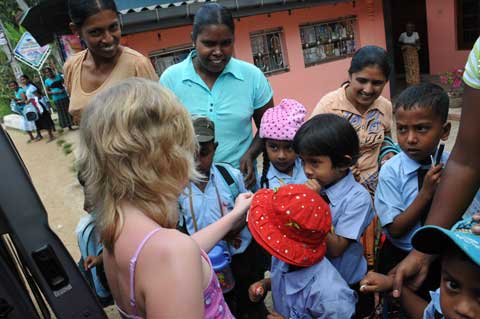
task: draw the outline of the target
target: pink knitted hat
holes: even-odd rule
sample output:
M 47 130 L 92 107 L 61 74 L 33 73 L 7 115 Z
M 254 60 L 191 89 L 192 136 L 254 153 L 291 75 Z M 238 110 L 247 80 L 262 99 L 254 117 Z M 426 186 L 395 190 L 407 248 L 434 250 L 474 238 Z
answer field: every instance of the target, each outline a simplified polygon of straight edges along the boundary
M 261 138 L 265 138 L 277 140 L 283 140 L 292 141 L 297 131 L 304 122 L 306 114 L 306 110 L 304 106 L 294 99 L 283 99 L 280 104 L 272 108 L 269 108 L 264 114 L 261 121 L 259 134 Z

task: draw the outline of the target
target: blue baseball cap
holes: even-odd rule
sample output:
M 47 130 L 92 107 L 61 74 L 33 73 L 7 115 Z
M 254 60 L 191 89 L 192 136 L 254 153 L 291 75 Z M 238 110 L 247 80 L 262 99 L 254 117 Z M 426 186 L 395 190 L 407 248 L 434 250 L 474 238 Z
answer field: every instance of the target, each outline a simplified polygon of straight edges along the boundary
M 454 244 L 459 248 L 476 264 L 480 267 L 480 236 L 472 233 L 472 226 L 479 223 L 470 218 L 457 222 L 450 230 L 435 226 L 426 226 L 422 227 L 415 232 L 412 239 L 412 244 L 415 249 L 428 254 L 441 254 L 446 247 L 448 247 L 448 241 Z

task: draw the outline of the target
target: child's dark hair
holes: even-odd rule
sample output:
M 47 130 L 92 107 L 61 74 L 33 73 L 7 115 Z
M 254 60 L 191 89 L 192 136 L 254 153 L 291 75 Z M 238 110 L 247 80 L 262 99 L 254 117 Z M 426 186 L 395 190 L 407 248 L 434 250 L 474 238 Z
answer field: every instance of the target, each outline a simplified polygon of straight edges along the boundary
M 362 71 L 365 68 L 371 66 L 378 66 L 382 72 L 386 79 L 388 79 L 391 71 L 391 68 L 386 50 L 380 47 L 371 45 L 369 46 L 365 46 L 356 51 L 352 58 L 349 70 L 348 71 L 351 76 L 354 73 Z
M 423 83 L 421 84 L 413 85 L 402 91 L 395 101 L 394 106 L 394 110 L 396 111 L 401 108 L 406 110 L 410 110 L 416 107 L 421 108 L 431 108 L 434 114 L 438 115 L 443 123 L 447 122 L 449 107 L 449 97 L 443 88 L 435 84 L 429 83 Z
M 68 13 L 71 20 L 75 25 L 76 27 L 80 28 L 89 17 L 98 13 L 104 10 L 111 10 L 116 13 L 118 12 L 117 7 L 114 0 L 68 0 Z
M 319 114 L 304 123 L 297 132 L 294 138 L 293 145 L 295 150 L 298 154 L 314 156 L 328 156 L 332 162 L 333 167 L 348 167 L 354 165 L 357 161 L 359 157 L 359 141 L 357 133 L 349 121 L 344 118 L 334 114 Z M 351 159 L 347 158 L 348 155 Z
M 266 144 L 264 139 L 262 139 L 263 141 L 263 156 L 262 175 L 260 181 L 260 188 L 269 188 L 269 181 L 267 177 L 268 169 L 269 171 L 270 162 L 266 149 Z
M 203 28 L 209 25 L 224 25 L 228 27 L 232 34 L 234 34 L 234 21 L 231 12 L 225 7 L 217 3 L 208 3 L 201 6 L 196 13 L 194 19 L 193 25 L 192 38 L 195 43 L 198 35 L 202 32 Z

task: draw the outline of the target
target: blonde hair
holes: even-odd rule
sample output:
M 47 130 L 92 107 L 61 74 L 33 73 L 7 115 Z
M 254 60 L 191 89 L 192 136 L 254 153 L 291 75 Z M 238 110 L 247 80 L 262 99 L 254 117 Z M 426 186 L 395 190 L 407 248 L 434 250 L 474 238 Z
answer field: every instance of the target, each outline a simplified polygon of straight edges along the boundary
M 177 215 L 171 208 L 189 179 L 196 179 L 200 175 L 195 171 L 194 152 L 198 148 L 190 115 L 172 93 L 152 81 L 139 78 L 131 78 L 121 82 L 96 96 L 89 104 L 82 115 L 80 137 L 80 148 L 78 165 L 81 177 L 85 182 L 85 195 L 90 202 L 95 203 L 97 225 L 101 240 L 106 248 L 112 252 L 116 237 L 123 224 L 123 219 L 117 208 L 122 200 L 127 200 L 143 211 L 143 213 L 163 227 L 176 227 Z

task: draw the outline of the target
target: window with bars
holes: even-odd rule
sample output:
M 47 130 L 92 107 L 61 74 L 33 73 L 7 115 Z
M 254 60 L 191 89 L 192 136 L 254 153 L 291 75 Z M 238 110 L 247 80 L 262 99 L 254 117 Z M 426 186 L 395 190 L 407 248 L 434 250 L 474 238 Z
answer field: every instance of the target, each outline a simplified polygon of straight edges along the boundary
M 304 59 L 304 63 L 306 67 L 353 55 L 356 48 L 356 36 L 355 31 L 356 21 L 356 17 L 348 17 L 335 20 L 308 24 L 300 26 L 301 41 Z
M 480 0 L 457 0 L 456 6 L 457 14 L 457 45 L 458 49 L 463 50 L 471 50 L 476 40 L 480 34 Z
M 153 65 L 156 71 L 159 76 L 170 66 L 178 63 L 184 60 L 193 49 L 193 45 L 185 45 L 183 46 L 163 49 L 159 51 L 150 54 L 150 58 Z
M 254 64 L 263 71 L 266 76 L 277 72 L 288 71 L 288 63 L 286 59 L 286 55 L 283 34 L 283 30 L 281 28 L 273 30 L 256 32 L 250 34 L 250 38 L 252 49 Z

